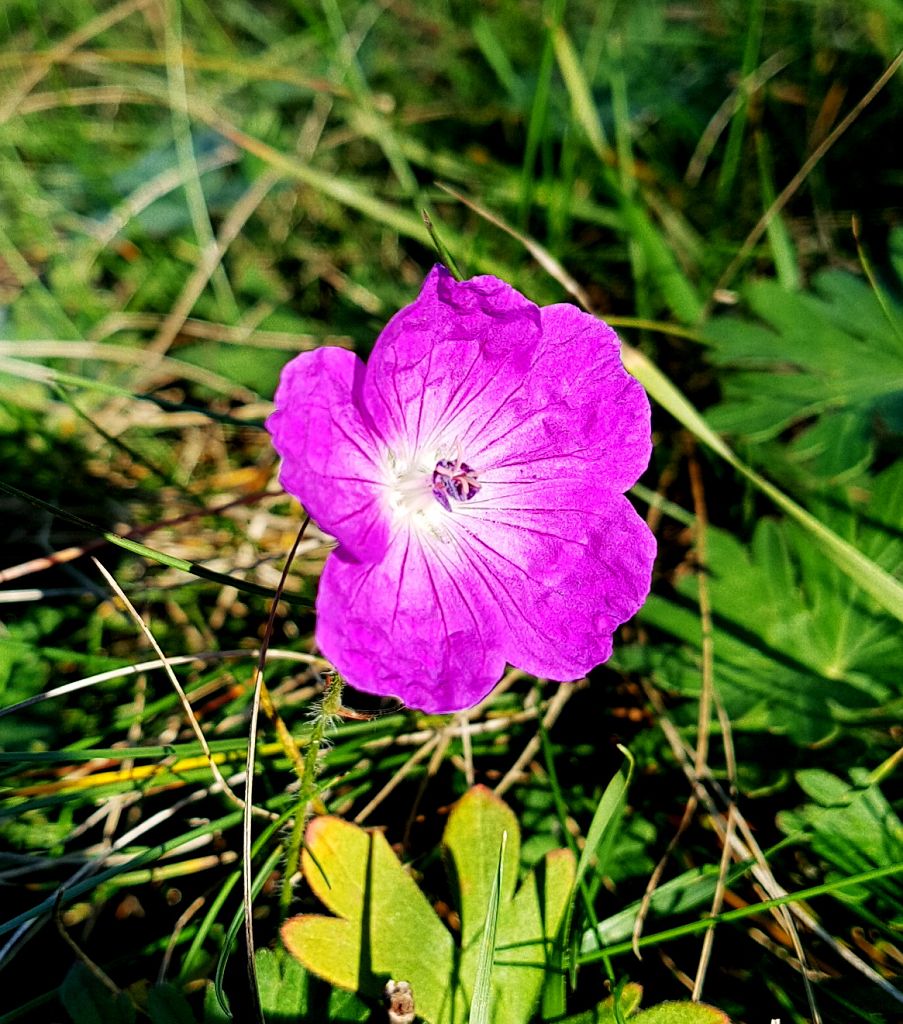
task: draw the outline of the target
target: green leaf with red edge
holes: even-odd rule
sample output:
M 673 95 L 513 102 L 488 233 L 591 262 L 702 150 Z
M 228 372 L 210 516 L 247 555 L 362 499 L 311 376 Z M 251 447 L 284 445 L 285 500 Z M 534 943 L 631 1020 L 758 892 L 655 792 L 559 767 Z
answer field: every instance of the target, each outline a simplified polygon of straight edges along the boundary
M 416 995 L 418 1015 L 433 1024 L 451 1020 L 451 981 L 454 961 L 453 940 L 412 878 L 404 869 L 381 833 L 371 833 L 335 817 L 315 818 L 308 827 L 301 870 L 316 895 L 337 917 L 303 914 L 287 921 L 281 932 L 287 949 L 301 964 L 338 987 L 379 998 L 389 977 L 409 981 Z
M 389 977 L 412 985 L 418 1017 L 430 1024 L 451 1024 L 465 1020 L 472 993 L 477 959 L 503 832 L 508 831 L 492 980 L 492 1016 L 493 1024 L 526 1024 L 537 1006 L 553 946 L 563 920 L 575 873 L 575 860 L 569 850 L 554 850 L 545 857 L 539 872 L 531 872 L 515 894 L 521 836 L 516 818 L 505 803 L 484 787 L 475 787 L 453 807 L 443 841 L 459 895 L 462 920 L 462 949 L 458 963 L 453 939 L 383 837 L 333 817 L 314 818 L 307 831 L 301 869 L 313 892 L 336 917 L 304 913 L 284 923 L 281 936 L 289 952 L 305 967 L 340 988 L 377 999 Z

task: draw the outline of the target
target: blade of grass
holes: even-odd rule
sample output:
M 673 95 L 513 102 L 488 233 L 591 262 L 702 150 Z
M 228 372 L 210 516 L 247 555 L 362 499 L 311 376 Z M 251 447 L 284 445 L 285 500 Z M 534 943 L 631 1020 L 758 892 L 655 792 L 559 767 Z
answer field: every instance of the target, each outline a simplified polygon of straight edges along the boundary
M 229 1002 L 224 989 L 225 974 L 232 948 L 240 930 L 249 917 L 244 903 L 236 912 L 223 940 L 214 975 L 214 989 L 217 1001 L 224 1012 L 231 1015 Z M 278 845 L 271 852 L 260 869 L 250 882 L 245 897 L 251 901 L 257 897 L 280 861 L 283 853 L 282 846 Z M 252 1000 L 252 1005 L 256 1008 L 255 1019 L 262 1024 L 263 1020 L 260 1009 L 260 1003 L 255 973 Z M 253 947 L 248 948 L 249 959 L 253 961 Z
M 635 766 L 635 760 L 626 748 L 618 745 L 625 759 L 618 771 L 605 788 L 594 813 L 578 863 L 568 899 L 565 916 L 556 944 L 556 952 L 563 960 L 564 950 L 570 951 L 570 962 L 566 965 L 572 988 L 576 981 L 576 972 L 579 965 L 572 942 L 573 924 L 577 893 L 581 892 L 590 927 L 595 931 L 599 926 L 585 883 L 586 875 L 594 859 L 597 859 L 599 874 L 603 873 L 607 856 L 623 813 L 627 793 Z M 549 975 L 544 996 L 543 1008 L 551 1016 L 562 1016 L 566 1009 L 565 986 L 566 973 L 561 971 Z M 546 763 L 551 765 L 551 759 L 547 750 Z
M 201 955 L 203 944 L 214 926 L 225 903 L 235 886 L 241 879 L 243 872 L 239 869 L 231 873 L 224 881 L 218 889 L 203 920 L 193 938 L 188 951 L 182 961 L 180 980 L 184 982 L 192 976 L 195 962 Z M 276 831 L 284 825 L 291 815 L 293 809 L 288 809 L 273 824 L 263 831 L 256 841 L 252 852 L 252 856 L 257 854 Z M 238 912 L 230 926 L 230 933 L 234 927 L 236 935 L 241 922 L 241 916 Z M 220 943 L 220 957 L 232 944 Z
M 23 360 L 9 358 L 0 354 L 0 374 L 19 379 L 32 380 L 40 383 L 67 385 L 127 399 L 148 402 L 167 412 L 192 412 L 211 421 L 243 427 L 263 427 L 263 420 L 246 419 L 190 404 L 170 402 L 151 394 L 140 394 L 123 387 Z M 245 390 L 232 382 L 203 370 L 199 374 L 196 369 L 185 371 L 185 379 L 203 379 L 204 386 L 210 386 L 211 381 L 222 380 L 225 384 L 224 392 L 233 394 Z
M 640 318 L 648 318 L 651 314 L 651 299 L 649 287 L 650 268 L 646 250 L 652 239 L 647 237 L 645 247 L 642 241 L 647 231 L 631 210 L 637 206 L 637 193 L 636 174 L 632 148 L 626 78 L 623 67 L 623 41 L 619 32 L 612 32 L 607 41 L 607 69 L 615 131 L 615 145 L 617 157 L 617 169 L 621 202 L 625 212 L 625 219 L 628 229 L 626 240 L 634 292 L 634 308 Z
M 253 902 L 269 872 L 262 873 L 252 882 L 252 826 L 253 792 L 259 713 L 264 694 L 268 705 L 273 705 L 264 681 L 266 654 L 273 632 L 279 600 L 284 589 L 290 568 L 310 520 L 307 515 L 303 521 L 287 558 L 275 593 L 272 599 L 253 682 L 253 689 L 248 731 L 248 746 L 245 773 L 245 801 L 242 823 L 242 872 L 243 892 L 242 911 L 246 949 L 246 961 L 247 975 L 252 998 L 252 1011 L 259 1024 L 263 1023 L 254 947 Z M 221 977 L 218 965 L 216 985 L 217 998 L 221 1001 Z
M 766 229 L 768 241 L 771 249 L 777 276 L 782 286 L 789 291 L 797 291 L 801 284 L 800 273 L 792 241 L 783 218 L 778 214 L 772 218 Z M 767 136 L 761 132 L 756 132 L 755 140 L 761 192 L 764 210 L 770 208 L 775 200 L 775 192 L 773 180 L 773 170 L 770 146 Z
M 779 213 L 805 181 L 810 173 L 837 141 L 859 117 L 864 110 L 893 78 L 903 63 L 903 49 L 893 60 L 854 107 L 810 155 L 750 232 L 734 258 L 722 274 L 713 290 L 713 295 L 729 287 L 734 278 L 761 239 L 773 217 Z
M 376 101 L 357 56 L 364 33 L 355 40 L 345 25 L 340 4 L 335 0 L 319 0 L 337 51 L 335 65 L 343 70 L 351 90 L 366 116 L 375 119 L 378 125 L 377 138 L 387 160 L 404 193 L 412 199 L 417 200 L 419 195 L 419 184 L 399 144 L 393 127 L 378 111 Z M 374 3 L 370 17 L 371 24 L 384 11 L 380 5 Z
M 878 281 L 860 238 L 860 225 L 859 218 L 854 214 L 851 223 L 852 230 L 860 263 L 877 301 L 885 317 L 903 348 L 903 319 L 894 309 L 889 302 L 884 290 Z
M 235 804 L 240 807 L 244 806 L 242 800 L 234 792 L 222 774 L 211 751 L 204 733 L 193 711 L 183 688 L 152 631 L 144 621 L 113 576 L 99 560 L 92 556 L 91 560 L 125 607 L 154 650 L 161 662 L 169 680 L 177 694 L 189 724 L 202 750 L 218 788 Z M 271 818 L 270 812 L 250 806 L 247 809 L 249 816 L 255 812 Z
M 518 76 L 502 43 L 492 26 L 492 20 L 481 12 L 470 25 L 474 40 L 487 63 L 495 74 L 499 82 L 508 94 L 510 100 L 518 106 L 525 105 L 524 84 Z
M 181 0 L 165 0 L 163 15 L 164 20 L 167 81 L 170 97 L 170 108 L 172 127 L 182 184 L 188 205 L 194 231 L 200 251 L 202 263 L 217 246 L 196 158 L 190 122 L 187 112 L 187 90 L 185 68 L 181 58 L 183 50 L 182 35 Z M 238 320 L 240 312 L 223 265 L 217 261 L 212 271 L 212 282 L 218 305 L 225 319 L 232 321 Z
M 561 74 L 569 93 L 573 115 L 585 134 L 591 147 L 602 162 L 608 166 L 614 166 L 616 162 L 615 154 L 609 143 L 602 123 L 598 117 L 590 86 L 569 36 L 562 26 L 557 26 L 552 35 L 553 47 Z
M 748 95 L 740 89 L 738 95 L 738 102 L 733 112 L 725 153 L 716 188 L 716 203 L 723 206 L 731 191 L 739 169 L 744 134 L 748 117 Z M 759 55 L 764 21 L 764 0 L 752 0 L 746 12 L 748 26 L 741 71 L 741 81 L 747 81 L 753 73 Z
M 469 1024 L 490 1024 L 492 1017 L 492 975 L 494 963 L 501 891 L 503 882 L 504 860 L 507 843 L 507 831 L 503 831 L 501 839 L 497 867 L 489 899 L 476 967 L 473 995 L 469 1017 Z
M 155 0 L 123 0 L 75 30 L 46 53 L 35 55 L 38 59 L 0 100 L 0 125 L 14 115 L 20 102 L 48 73 L 53 64 L 69 57 L 87 41 L 107 31 L 118 22 L 151 5 Z M 13 54 L 14 67 L 19 63 Z
M 139 675 L 150 670 L 163 668 L 163 660 L 156 658 L 151 662 L 140 662 L 136 665 L 126 665 L 119 669 L 113 669 L 57 686 L 17 701 L 12 705 L 0 709 L 0 718 L 22 711 L 46 700 L 62 697 L 110 679 L 118 679 Z M 240 650 L 202 651 L 196 654 L 179 654 L 167 658 L 170 665 L 195 665 L 205 662 L 218 662 L 232 658 L 244 659 L 261 656 L 259 650 Z M 319 665 L 323 668 L 327 668 L 327 663 L 314 656 L 300 651 L 270 649 L 265 652 L 267 659 L 276 660 L 280 658 L 309 665 Z M 4 752 L 0 750 L 0 761 L 4 760 Z M 4 646 L 11 642 L 4 639 Z M 27 643 L 21 646 L 31 649 Z M 46 650 L 42 648 L 41 653 L 46 655 Z
M 585 132 L 591 147 L 600 161 L 602 176 L 612 194 L 619 198 L 627 239 L 635 241 L 642 250 L 645 269 L 656 284 L 665 302 L 677 318 L 685 323 L 696 323 L 703 313 L 704 305 L 692 284 L 679 267 L 670 247 L 638 200 L 625 193 L 621 180 L 611 166 L 612 152 L 606 144 L 604 132 L 585 76 L 570 39 L 564 28 L 559 26 L 553 35 L 555 51 L 576 119 Z M 627 116 L 622 112 L 621 122 Z
M 526 223 L 533 200 L 536 177 L 536 167 L 540 144 L 543 139 L 548 110 L 554 59 L 554 51 L 551 33 L 547 33 L 539 63 L 536 85 L 534 90 L 527 130 L 527 135 L 521 173 L 521 194 L 519 212 L 520 223 Z M 550 16 L 554 25 L 560 24 L 564 6 L 563 0 L 551 0 Z
M 714 917 L 707 917 L 655 933 L 644 935 L 639 941 L 640 947 L 654 946 L 672 940 L 704 932 L 714 925 L 730 923 L 761 914 L 764 910 L 802 903 L 823 895 L 830 895 L 903 872 L 903 863 L 873 869 L 777 897 L 763 900 L 732 910 L 723 912 Z M 580 964 L 596 962 L 605 958 L 633 952 L 633 941 L 623 941 L 598 950 L 589 951 L 580 955 Z M 903 994 L 896 992 L 897 1001 L 903 1002 Z

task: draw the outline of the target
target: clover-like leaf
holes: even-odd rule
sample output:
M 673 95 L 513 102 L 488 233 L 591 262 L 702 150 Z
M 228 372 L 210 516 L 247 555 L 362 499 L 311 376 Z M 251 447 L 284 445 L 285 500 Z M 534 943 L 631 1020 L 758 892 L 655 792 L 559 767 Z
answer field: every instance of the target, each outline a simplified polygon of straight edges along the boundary
M 479 949 L 498 862 L 502 833 L 508 836 L 503 862 L 492 983 L 492 1017 L 494 1024 L 526 1024 L 536 1008 L 573 885 L 576 861 L 569 850 L 550 851 L 537 871 L 530 872 L 517 891 L 520 833 L 516 818 L 504 802 L 482 786 L 466 794 L 452 809 L 443 839 L 460 904 L 463 943 L 457 957 L 453 939 L 383 837 L 333 817 L 316 818 L 308 827 L 301 868 L 313 892 L 336 917 L 304 913 L 286 922 L 281 933 L 287 950 L 304 966 L 337 987 L 378 998 L 388 978 L 403 979 L 412 985 L 418 1017 L 430 1024 L 461 1024 L 466 1018 L 473 992 Z
M 337 817 L 316 817 L 308 827 L 302 861 L 303 874 L 316 895 L 337 917 L 303 914 L 287 921 L 281 933 L 288 951 L 305 967 L 339 987 L 377 998 L 389 978 L 407 979 L 416 994 L 418 1015 L 431 1024 L 451 1021 L 450 982 L 453 972 L 453 940 L 412 878 L 404 869 L 381 833 L 366 831 Z
M 855 768 L 851 772 L 852 783 L 821 769 L 808 769 L 797 773 L 796 780 L 811 801 L 792 811 L 781 812 L 778 816 L 778 826 L 789 834 L 804 832 L 809 835 L 813 851 L 833 866 L 836 874 L 848 875 L 903 863 L 903 824 L 876 781 L 863 769 Z M 863 903 L 870 895 L 882 906 L 881 914 L 894 918 L 903 917 L 903 900 L 895 880 L 883 879 L 838 894 L 840 898 Z
M 493 1020 L 498 1024 L 518 1024 L 528 1020 L 538 1003 L 554 943 L 563 921 L 575 874 L 575 862 L 570 850 L 554 850 L 544 857 L 542 883 L 535 872 L 530 873 L 515 894 L 520 838 L 516 817 L 503 801 L 486 788 L 478 785 L 456 804 L 450 815 L 443 842 L 452 862 L 450 866 L 459 891 L 462 925 L 462 950 L 460 964 L 460 982 L 468 999 L 472 993 L 479 945 L 493 881 L 497 869 L 500 834 L 508 832 L 504 864 L 493 982 L 495 993 Z

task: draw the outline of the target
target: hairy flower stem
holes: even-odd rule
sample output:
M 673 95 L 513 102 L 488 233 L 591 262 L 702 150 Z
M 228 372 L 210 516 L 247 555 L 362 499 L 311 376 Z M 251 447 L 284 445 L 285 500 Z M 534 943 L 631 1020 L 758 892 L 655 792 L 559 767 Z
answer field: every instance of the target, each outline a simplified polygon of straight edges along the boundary
M 278 712 L 268 688 L 263 680 L 261 680 L 261 707 L 274 729 L 284 752 L 291 762 L 300 779 L 304 776 L 305 764 L 299 747 L 284 720 Z
M 312 730 L 306 748 L 293 827 L 286 851 L 285 869 L 280 896 L 280 907 L 283 918 L 288 915 L 293 895 L 293 879 L 298 870 L 305 828 L 311 804 L 315 796 L 317 784 L 319 754 L 327 740 L 327 733 L 334 727 L 342 706 L 343 680 L 337 673 L 328 685 L 320 702 L 316 707 Z

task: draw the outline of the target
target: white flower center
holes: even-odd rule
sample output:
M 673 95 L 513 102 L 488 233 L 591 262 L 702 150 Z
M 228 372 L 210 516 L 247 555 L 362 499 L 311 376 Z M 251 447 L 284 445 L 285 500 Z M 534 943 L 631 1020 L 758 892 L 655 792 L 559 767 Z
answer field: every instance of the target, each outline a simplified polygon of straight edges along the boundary
M 443 520 L 459 506 L 474 497 L 480 489 L 477 474 L 462 458 L 459 446 L 446 446 L 419 453 L 399 455 L 390 449 L 386 454 L 384 465 L 387 500 L 394 520 L 443 538 Z M 456 457 L 449 457 L 454 450 Z

